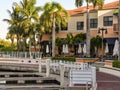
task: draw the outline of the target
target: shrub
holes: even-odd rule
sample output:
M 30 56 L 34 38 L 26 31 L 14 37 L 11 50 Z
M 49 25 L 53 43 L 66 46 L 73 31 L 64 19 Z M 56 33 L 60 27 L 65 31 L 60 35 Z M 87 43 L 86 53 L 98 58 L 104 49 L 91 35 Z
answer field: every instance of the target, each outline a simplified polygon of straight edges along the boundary
M 120 68 L 120 61 L 114 60 L 112 63 L 113 67 Z
M 57 60 L 70 61 L 75 62 L 75 57 L 52 57 L 52 60 Z

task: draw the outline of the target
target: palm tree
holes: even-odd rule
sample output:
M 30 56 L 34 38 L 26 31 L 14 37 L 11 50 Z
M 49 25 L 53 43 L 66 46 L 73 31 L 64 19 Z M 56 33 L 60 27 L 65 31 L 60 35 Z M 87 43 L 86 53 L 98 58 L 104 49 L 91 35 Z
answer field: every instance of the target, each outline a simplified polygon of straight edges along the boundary
M 95 51 L 94 54 L 95 52 L 97 57 L 98 55 L 98 49 L 102 47 L 102 38 L 101 37 L 97 35 L 97 36 L 92 38 L 91 41 L 91 46 L 94 50 Z M 105 43 L 104 42 L 104 44 L 105 44 Z
M 87 41 L 86 39 L 87 48 L 86 46 L 87 50 L 87 56 L 90 57 L 90 33 L 89 26 L 90 28 L 89 23 L 89 3 L 92 3 L 94 7 L 97 5 L 98 5 L 98 8 L 101 9 L 103 5 L 104 1 L 105 0 L 86 0 L 87 5 L 86 10 L 87 8 L 86 14 L 87 12 L 86 21 L 86 27 L 87 25 L 86 30 L 87 36 L 86 34 Z M 75 3 L 76 7 L 79 7 L 83 5 L 83 1 L 85 0 L 75 0 Z
M 74 41 L 73 39 L 74 42 L 75 43 L 73 44 L 82 42 L 86 40 L 86 33 L 80 33 L 74 36 Z
M 55 54 L 55 30 L 57 25 L 60 29 L 61 24 L 65 26 L 66 26 L 66 24 L 68 20 L 69 16 L 67 12 L 59 3 L 53 2 L 52 3 L 48 2 L 48 4 L 47 2 L 43 8 L 44 10 L 40 18 L 42 20 L 40 20 L 43 26 L 45 26 L 45 30 L 50 31 L 52 31 L 52 55 L 54 58 Z
M 24 20 L 25 18 L 25 24 L 26 22 L 23 35 L 23 37 L 26 42 L 27 37 L 29 37 L 29 45 L 30 57 L 31 55 L 31 40 L 35 41 L 35 36 L 34 38 L 36 31 L 36 27 L 35 23 L 38 22 L 39 18 L 39 14 L 38 14 L 41 9 L 41 7 L 37 7 L 35 6 L 36 2 L 36 0 L 22 0 L 21 2 L 20 0 L 20 5 L 16 3 L 16 6 L 19 7 L 20 10 L 23 16 L 25 16 Z
M 24 16 L 21 16 L 17 7 L 13 5 L 12 9 L 12 13 L 10 10 L 7 10 L 8 13 L 10 17 L 10 19 L 6 19 L 2 20 L 5 21 L 10 25 L 9 28 L 8 28 L 10 33 L 16 35 L 17 37 L 17 46 L 19 52 L 19 48 L 20 44 L 19 46 L 20 35 L 22 34 L 22 28 L 21 30 L 22 26 L 24 19 L 23 20 Z
M 57 37 L 55 42 L 57 47 L 58 47 L 58 54 L 61 55 L 62 50 L 62 46 L 64 42 L 63 41 L 61 38 Z
M 40 52 L 41 46 L 40 47 L 41 44 L 40 43 L 42 39 L 42 37 L 45 33 L 44 27 L 45 26 L 41 25 L 40 19 L 39 21 L 36 25 L 36 37 L 38 40 L 38 44 L 39 50 Z
M 14 49 L 14 42 L 16 35 L 14 34 L 13 33 L 11 29 L 7 34 L 6 39 L 10 39 L 11 41 L 12 53 Z

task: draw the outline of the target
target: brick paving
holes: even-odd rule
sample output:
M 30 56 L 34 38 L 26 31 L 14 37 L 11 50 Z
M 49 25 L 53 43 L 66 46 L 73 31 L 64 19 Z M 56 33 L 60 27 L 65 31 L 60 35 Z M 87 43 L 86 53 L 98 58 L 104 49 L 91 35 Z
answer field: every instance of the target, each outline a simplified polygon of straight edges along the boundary
M 96 77 L 97 75 L 97 86 L 98 84 L 97 90 L 120 90 L 120 77 L 117 77 L 106 73 L 98 72 L 97 73 Z
M 120 90 L 120 77 L 119 77 L 105 73 L 101 72 L 97 72 L 96 74 L 97 84 L 97 90 Z M 79 88 L 80 89 L 77 88 L 73 88 L 75 89 L 69 89 L 72 90 L 83 90 Z
M 97 90 L 120 90 L 120 77 L 119 77 L 105 73 L 101 72 L 97 72 L 96 74 L 97 84 Z M 73 88 L 75 89 L 71 89 L 73 90 L 77 90 L 77 88 Z M 83 90 L 79 88 L 78 90 Z

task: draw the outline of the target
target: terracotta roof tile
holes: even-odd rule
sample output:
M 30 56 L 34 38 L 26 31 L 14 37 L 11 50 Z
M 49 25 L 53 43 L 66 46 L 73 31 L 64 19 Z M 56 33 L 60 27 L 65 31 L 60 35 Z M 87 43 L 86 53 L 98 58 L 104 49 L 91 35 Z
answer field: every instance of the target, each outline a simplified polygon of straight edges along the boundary
M 86 10 L 86 6 L 82 6 L 84 7 L 76 8 L 78 9 L 68 10 L 68 11 L 70 15 L 73 15 L 85 12 Z M 89 9 L 92 10 L 93 8 L 93 6 L 89 6 Z
M 118 7 L 119 3 L 119 1 L 118 0 L 113 2 L 108 3 L 103 6 L 103 9 L 116 8 Z
M 86 6 L 82 6 L 84 7 L 77 8 L 72 10 L 68 10 L 69 14 L 72 15 L 76 15 L 77 14 L 86 12 Z M 118 0 L 113 2 L 112 2 L 105 4 L 104 3 L 103 9 L 117 8 L 118 8 L 119 1 Z M 89 6 L 90 11 L 91 10 L 93 10 L 97 9 L 97 7 L 93 8 L 93 6 Z

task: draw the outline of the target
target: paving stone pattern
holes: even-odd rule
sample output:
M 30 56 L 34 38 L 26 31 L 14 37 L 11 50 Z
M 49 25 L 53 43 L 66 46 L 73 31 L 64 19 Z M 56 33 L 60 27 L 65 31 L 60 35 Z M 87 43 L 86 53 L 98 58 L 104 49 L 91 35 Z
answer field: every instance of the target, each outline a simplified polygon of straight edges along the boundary
M 120 77 L 118 77 L 108 74 L 100 72 L 97 72 L 97 82 L 98 86 L 97 90 L 120 90 Z

